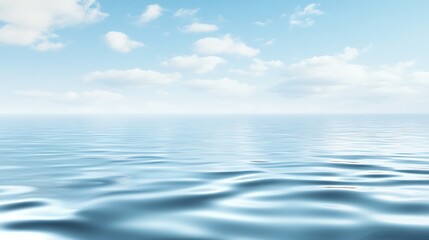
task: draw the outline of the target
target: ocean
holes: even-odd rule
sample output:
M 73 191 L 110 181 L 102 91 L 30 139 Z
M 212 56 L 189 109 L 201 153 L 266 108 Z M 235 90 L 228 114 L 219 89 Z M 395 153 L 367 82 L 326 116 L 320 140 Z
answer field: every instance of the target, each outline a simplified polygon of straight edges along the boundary
M 166 240 L 170 239 L 297 240 L 429 240 L 429 115 L 264 115 L 148 116 L 74 115 L 68 116 L 17 115 L 0 117 L 0 240 Z

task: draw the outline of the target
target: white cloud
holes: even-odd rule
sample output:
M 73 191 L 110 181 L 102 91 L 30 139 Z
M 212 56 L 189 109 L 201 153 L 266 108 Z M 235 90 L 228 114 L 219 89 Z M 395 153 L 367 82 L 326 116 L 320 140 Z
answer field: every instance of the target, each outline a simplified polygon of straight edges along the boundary
M 139 21 L 141 23 L 147 23 L 152 21 L 155 20 L 161 16 L 164 10 L 160 5 L 156 4 L 150 4 L 152 5 L 148 5 L 145 10 L 140 16 Z
M 174 15 L 176 17 L 190 17 L 195 15 L 200 10 L 199 8 L 191 9 L 186 9 L 182 8 L 182 9 L 177 10 Z
M 106 34 L 105 35 L 105 41 L 107 42 L 108 46 L 114 50 L 125 53 L 129 52 L 134 48 L 140 47 L 144 45 L 142 42 L 140 42 L 129 39 L 129 37 L 125 34 L 121 32 L 111 31 Z
M 222 54 L 239 55 L 247 57 L 253 57 L 259 54 L 260 50 L 255 48 L 253 48 L 247 45 L 239 39 L 235 38 L 228 34 L 221 37 L 215 38 L 217 37 L 209 37 L 201 39 L 195 42 L 194 45 L 196 49 L 199 53 L 206 54 Z
M 101 11 L 98 3 L 94 0 L 0 0 L 0 23 L 3 22 L 4 24 L 0 29 L 0 44 L 9 44 L 31 46 L 41 51 L 58 49 L 64 46 L 58 42 L 54 43 L 49 40 L 58 36 L 52 33 L 57 29 L 77 25 L 94 23 L 103 19 L 109 15 Z
M 279 68 L 283 66 L 283 62 L 278 60 L 266 61 L 265 61 L 258 59 L 253 59 L 253 62 L 250 67 L 250 70 L 256 72 L 264 72 L 268 70 L 270 68 Z
M 416 81 L 422 85 L 428 86 L 429 88 L 429 72 L 423 71 L 420 71 L 412 73 L 412 78 Z
M 320 85 L 328 86 L 358 82 L 365 79 L 367 74 L 366 67 L 361 65 L 351 63 L 350 61 L 359 55 L 359 50 L 352 48 L 345 48 L 343 52 L 335 55 L 317 56 L 301 60 L 301 61 L 290 65 L 288 68 L 289 74 L 295 78 L 300 79 L 300 83 L 317 81 Z
M 356 49 L 346 48 L 343 52 L 335 55 L 316 56 L 302 60 L 296 63 L 289 65 L 287 69 L 288 79 L 282 86 L 282 91 L 290 95 L 300 96 L 315 95 L 331 95 L 336 92 L 343 91 L 350 86 L 354 86 L 357 84 L 363 84 L 363 81 L 367 81 L 367 70 L 365 66 L 352 63 L 353 57 L 357 57 L 359 51 Z
M 264 75 L 269 69 L 274 68 L 280 68 L 284 66 L 284 64 L 282 61 L 278 60 L 264 61 L 260 59 L 253 59 L 251 64 L 250 65 L 248 70 L 242 69 L 232 69 L 229 71 L 242 75 L 250 75 L 256 77 Z
M 144 70 L 137 68 L 132 69 L 124 70 L 118 70 L 114 69 L 103 71 L 95 71 L 88 74 L 84 77 L 84 81 L 93 81 L 116 85 L 133 86 L 143 86 L 153 84 L 167 84 L 180 79 L 181 75 L 178 73 L 163 73 L 150 70 Z
M 414 72 L 410 70 L 414 65 L 414 61 L 402 62 L 392 66 L 381 66 L 377 68 L 372 68 L 368 66 L 356 64 L 351 62 L 362 52 L 354 48 L 345 48 L 343 52 L 335 55 L 316 56 L 302 60 L 287 67 L 287 79 L 279 88 L 285 95 L 309 97 L 313 96 L 338 97 L 343 100 L 351 98 L 355 98 L 361 100 L 367 99 L 380 101 L 384 99 L 407 97 L 414 98 L 419 94 L 424 94 L 424 92 L 429 90 L 429 74 L 425 72 Z
M 123 100 L 125 98 L 120 94 L 116 93 L 107 91 L 97 90 L 92 91 L 76 92 L 72 91 L 66 92 L 61 92 L 39 91 L 20 91 L 16 92 L 16 94 L 27 97 L 37 98 L 49 101 L 62 103 L 81 104 L 100 104 L 119 101 Z
M 210 79 L 198 79 L 188 82 L 187 85 L 197 90 L 202 91 L 206 91 L 217 94 L 221 95 L 232 96 L 236 96 L 243 97 L 248 96 L 254 93 L 257 87 L 245 83 L 239 82 L 239 81 L 227 78 L 214 80 Z
M 360 52 L 358 49 L 349 47 L 346 47 L 341 54 L 337 55 L 337 57 L 339 57 L 341 59 L 348 61 L 348 60 L 352 60 L 359 56 Z
M 314 25 L 314 21 L 312 17 L 315 16 L 323 15 L 325 13 L 316 7 L 320 5 L 313 3 L 307 5 L 303 10 L 299 7 L 297 7 L 295 11 L 290 17 L 289 21 L 291 26 L 295 26 L 308 27 Z
M 183 30 L 184 32 L 193 33 L 209 32 L 213 32 L 218 30 L 219 29 L 216 25 L 212 24 L 198 23 L 192 23 L 192 24 L 185 26 Z
M 214 70 L 217 66 L 226 62 L 223 58 L 215 56 L 199 57 L 196 55 L 191 55 L 187 56 L 177 56 L 170 59 L 164 62 L 163 61 L 163 65 L 194 72 L 199 74 L 209 72 Z
M 44 41 L 45 42 L 41 42 L 34 46 L 35 49 L 39 51 L 59 50 L 59 49 L 63 48 L 64 45 L 62 43 L 58 42 L 54 42 Z
M 307 79 L 312 79 L 314 78 L 323 79 L 327 81 L 352 81 L 357 79 L 361 79 L 365 74 L 365 67 L 355 64 L 349 62 L 359 55 L 359 50 L 352 48 L 346 47 L 342 53 L 334 55 L 317 56 L 302 60 L 300 62 L 289 65 L 289 71 L 300 78 Z

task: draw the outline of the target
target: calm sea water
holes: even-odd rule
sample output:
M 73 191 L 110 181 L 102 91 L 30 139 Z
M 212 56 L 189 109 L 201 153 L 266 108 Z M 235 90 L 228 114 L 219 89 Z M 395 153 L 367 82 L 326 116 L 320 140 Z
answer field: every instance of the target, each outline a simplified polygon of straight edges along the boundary
M 213 239 L 254 240 L 272 239 L 290 240 L 429 240 L 429 116 L 387 116 L 208 116 L 118 117 L 104 116 L 94 117 L 82 116 L 69 117 L 5 116 L 0 118 L 0 240 L 72 240 Z

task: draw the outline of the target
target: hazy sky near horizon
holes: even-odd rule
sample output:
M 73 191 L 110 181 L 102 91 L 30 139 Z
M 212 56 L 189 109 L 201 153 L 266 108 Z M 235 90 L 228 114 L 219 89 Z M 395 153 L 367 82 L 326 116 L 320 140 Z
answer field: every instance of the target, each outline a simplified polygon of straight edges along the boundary
M 429 14 L 429 2 L 425 0 L 401 1 L 322 1 L 298 1 L 270 0 L 264 1 L 232 0 L 161 0 L 157 1 L 135 0 L 0 0 L 0 113 L 429 113 Z

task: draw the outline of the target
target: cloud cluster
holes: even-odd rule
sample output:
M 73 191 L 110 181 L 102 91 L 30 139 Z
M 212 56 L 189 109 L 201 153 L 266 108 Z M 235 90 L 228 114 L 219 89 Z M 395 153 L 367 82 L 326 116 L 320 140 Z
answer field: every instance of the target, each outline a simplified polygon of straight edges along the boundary
M 317 16 L 322 15 L 325 13 L 323 11 L 317 8 L 320 5 L 313 3 L 307 5 L 303 10 L 299 7 L 297 7 L 295 11 L 290 17 L 289 22 L 291 26 L 295 26 L 308 27 L 314 25 L 314 23 L 313 16 Z
M 232 36 L 228 34 L 221 37 L 209 37 L 197 40 L 194 44 L 196 51 L 202 54 L 221 54 L 238 55 L 248 57 L 253 57 L 259 54 L 260 50 L 249 46 L 237 38 L 232 37 Z
M 426 106 L 429 102 L 429 71 L 417 70 L 414 60 L 389 65 L 375 66 L 365 65 L 356 61 L 366 50 L 348 47 L 336 54 L 313 56 L 287 63 L 280 60 L 265 59 L 273 50 L 260 55 L 261 50 L 250 45 L 247 39 L 241 39 L 232 34 L 223 33 L 213 36 L 206 36 L 191 40 L 192 53 L 186 53 L 181 43 L 192 36 L 185 34 L 180 35 L 175 41 L 159 42 L 159 44 L 179 44 L 160 51 L 147 51 L 155 57 L 151 60 L 149 55 L 124 59 L 124 65 L 137 61 L 141 63 L 158 64 L 173 72 L 163 72 L 156 69 L 150 70 L 140 68 L 126 69 L 110 69 L 90 72 L 83 77 L 86 82 L 97 83 L 105 87 L 146 87 L 141 91 L 152 91 L 136 100 L 135 106 L 143 108 L 148 107 L 155 110 L 175 111 L 176 101 L 186 107 L 193 104 L 200 105 L 203 110 L 211 104 L 215 105 L 221 102 L 227 106 L 239 102 L 245 105 L 268 107 L 276 105 L 282 110 L 286 104 L 290 103 L 297 108 L 310 106 L 308 111 L 319 111 L 319 107 L 325 105 L 336 111 L 336 107 L 344 103 L 345 109 L 349 109 L 349 102 L 358 103 L 354 106 L 370 107 L 379 102 L 388 102 L 385 106 L 395 107 L 395 103 L 411 104 L 420 101 L 425 103 L 417 106 Z M 101 11 L 97 0 L 0 0 L 0 44 L 9 44 L 29 46 L 39 51 L 57 50 L 63 48 L 64 44 L 56 33 L 59 29 L 102 21 L 108 14 Z M 124 103 L 125 97 L 118 93 L 100 90 L 59 92 L 49 91 L 19 91 L 15 93 L 21 96 L 57 103 L 70 104 L 71 108 L 108 106 L 112 103 L 119 102 L 118 106 Z M 173 27 L 184 33 L 212 33 L 220 31 L 220 25 L 205 23 L 194 17 L 201 10 L 197 8 L 182 8 L 170 13 L 181 27 Z M 316 17 L 325 14 L 320 8 L 319 4 L 311 3 L 302 8 L 298 7 L 286 19 L 292 27 L 309 27 L 315 24 Z M 118 52 L 127 53 L 144 46 L 143 42 L 130 38 L 126 33 L 117 31 L 108 31 L 103 38 L 109 48 Z M 138 23 L 146 24 L 160 18 L 167 11 L 157 4 L 142 6 L 142 12 L 138 17 Z M 254 36 L 253 40 L 262 46 L 272 46 L 277 40 L 272 36 Z M 255 25 L 261 27 L 274 23 L 273 19 L 262 18 L 257 21 L 248 22 L 249 26 Z M 193 91 L 204 93 L 200 95 L 181 96 Z M 232 73 L 238 74 L 238 81 L 227 76 Z M 285 55 L 285 59 L 294 60 L 294 56 Z M 177 51 L 174 55 L 164 56 L 166 51 L 170 53 Z M 201 97 L 201 101 L 194 101 L 194 97 Z M 182 74 L 188 78 L 181 82 Z M 150 61 L 163 59 L 162 63 Z M 124 95 L 130 88 L 122 90 Z M 160 29 L 154 28 L 153 35 Z M 260 77 L 261 81 L 250 77 Z M 145 42 L 153 40 L 149 37 Z M 217 22 L 222 21 L 220 16 Z
M 0 0 L 0 22 L 5 23 L 0 28 L 0 44 L 9 44 L 31 46 L 40 51 L 51 50 L 62 48 L 63 44 L 54 39 L 58 37 L 54 32 L 57 29 L 66 27 L 93 23 L 101 20 L 109 15 L 101 11 L 98 3 L 94 0 L 33 0 L 29 1 L 25 0 Z
M 125 53 L 129 52 L 133 49 L 145 45 L 141 42 L 132 40 L 125 34 L 121 32 L 111 31 L 106 34 L 105 35 L 105 40 L 109 47 L 116 51 L 122 52 Z
M 398 63 L 392 66 L 382 66 L 375 68 L 354 63 L 353 60 L 362 52 L 357 49 L 348 47 L 341 53 L 334 55 L 316 56 L 302 60 L 296 63 L 287 66 L 287 78 L 289 79 L 277 87 L 285 96 L 314 97 L 320 96 L 327 97 L 338 97 L 343 100 L 352 98 L 371 101 L 375 99 L 381 100 L 384 99 L 408 97 L 415 97 L 429 90 L 429 73 L 422 71 L 413 71 L 414 62 L 412 61 Z

